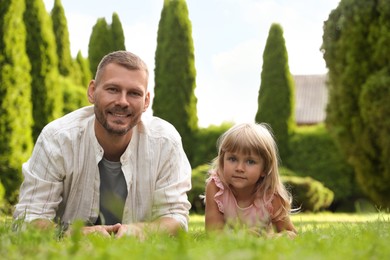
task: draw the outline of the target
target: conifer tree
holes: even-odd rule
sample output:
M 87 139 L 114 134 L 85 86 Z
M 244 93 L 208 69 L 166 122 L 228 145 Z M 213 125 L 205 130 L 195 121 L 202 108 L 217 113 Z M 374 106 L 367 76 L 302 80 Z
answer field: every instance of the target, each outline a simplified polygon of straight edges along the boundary
M 117 13 L 113 13 L 112 18 L 111 30 L 113 41 L 112 47 L 112 51 L 121 50 L 125 50 L 125 39 L 123 30 L 122 25 L 120 21 L 119 17 Z
M 187 5 L 185 0 L 164 0 L 164 4 L 162 10 L 158 28 L 157 47 L 155 55 L 155 80 L 154 99 L 152 107 L 154 115 L 158 116 L 172 123 L 181 134 L 184 148 L 191 162 L 191 146 L 194 145 L 194 137 L 198 127 L 197 106 L 197 99 L 194 93 L 196 85 L 196 76 L 194 52 L 194 47 L 192 37 L 192 27 L 189 18 Z
M 18 189 L 22 178 L 21 169 L 22 163 L 26 161 L 31 152 L 33 144 L 32 134 L 31 89 L 30 64 L 26 52 L 26 30 L 23 21 L 23 13 L 25 9 L 24 0 L 2 0 L 0 7 L 0 181 L 6 189 L 5 198 L 12 204 L 16 202 Z
M 99 18 L 93 28 L 90 38 L 88 48 L 88 54 L 90 70 L 92 75 L 94 76 L 96 72 L 97 67 L 101 59 L 107 54 L 113 51 L 120 50 L 125 50 L 125 40 L 123 31 L 121 23 L 117 14 L 113 12 L 112 19 L 112 24 L 110 25 L 106 22 L 105 18 Z
M 110 45 L 112 44 L 110 35 L 111 35 L 109 26 L 107 23 L 105 18 L 98 18 L 97 22 L 92 29 L 92 31 L 89 42 L 88 49 L 88 56 L 91 74 L 95 75 L 97 67 L 99 63 L 103 56 L 110 52 L 111 48 Z
M 62 115 L 62 108 L 63 104 L 62 97 L 62 91 L 61 87 L 56 86 L 56 80 L 58 76 L 58 61 L 56 53 L 55 37 L 53 31 L 52 22 L 50 16 L 46 10 L 42 0 L 29 0 L 25 2 L 26 8 L 24 15 L 24 22 L 27 30 L 26 47 L 27 53 L 31 64 L 32 92 L 33 118 L 34 119 L 33 132 L 34 142 L 42 129 L 46 124 Z
M 73 61 L 71 55 L 69 35 L 66 16 L 65 15 L 64 9 L 62 5 L 61 0 L 55 0 L 53 8 L 51 11 L 51 16 L 53 23 L 53 29 L 55 37 L 56 42 L 56 46 L 57 56 L 60 62 L 58 64 L 60 74 L 64 76 L 68 76 L 72 71 L 72 65 Z
M 258 99 L 258 110 L 255 119 L 256 122 L 264 122 L 269 124 L 273 130 L 282 160 L 286 159 L 289 154 L 289 138 L 294 129 L 295 122 L 294 97 L 294 83 L 289 69 L 288 60 L 288 56 L 283 35 L 283 30 L 280 25 L 273 23 L 270 28 L 265 48 L 263 54 L 263 63 L 261 75 L 261 82 Z
M 92 75 L 89 67 L 89 63 L 88 59 L 84 58 L 82 55 L 81 51 L 78 51 L 75 61 L 75 66 L 77 67 L 77 71 L 79 71 L 79 75 L 77 83 L 80 85 L 85 87 L 86 88 L 88 87 L 89 83 L 92 78 Z
M 329 100 L 327 108 L 326 126 L 339 145 L 348 161 L 354 168 L 358 183 L 364 192 L 380 207 L 389 207 L 390 181 L 390 121 L 389 117 L 390 111 L 390 28 L 390 3 L 386 0 L 373 1 L 341 0 L 337 8 L 332 11 L 324 25 L 323 43 L 322 48 L 327 66 L 329 70 Z

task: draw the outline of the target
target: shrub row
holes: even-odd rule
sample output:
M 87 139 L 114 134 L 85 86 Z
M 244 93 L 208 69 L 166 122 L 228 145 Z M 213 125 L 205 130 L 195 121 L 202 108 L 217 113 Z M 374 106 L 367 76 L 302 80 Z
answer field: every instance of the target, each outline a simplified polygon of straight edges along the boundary
M 291 152 L 290 156 L 282 161 L 283 166 L 293 171 L 297 176 L 304 177 L 310 177 L 321 182 L 328 188 L 334 192 L 334 201 L 332 205 L 332 210 L 336 210 L 345 204 L 362 197 L 361 191 L 358 187 L 355 177 L 353 169 L 342 156 L 341 152 L 327 131 L 324 125 L 306 127 L 298 127 L 290 141 Z

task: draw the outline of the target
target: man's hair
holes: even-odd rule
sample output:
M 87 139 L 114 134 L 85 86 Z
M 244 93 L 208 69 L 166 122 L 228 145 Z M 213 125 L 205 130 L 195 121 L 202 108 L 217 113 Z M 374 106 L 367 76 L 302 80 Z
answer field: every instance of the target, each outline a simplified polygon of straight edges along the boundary
M 122 51 L 118 51 L 112 52 L 104 56 L 100 62 L 97 68 L 95 79 L 96 82 L 99 82 L 102 73 L 106 66 L 111 63 L 114 63 L 124 67 L 130 70 L 142 70 L 146 72 L 147 79 L 149 75 L 148 68 L 145 62 L 138 56 L 128 51 L 126 51 L 120 50 Z

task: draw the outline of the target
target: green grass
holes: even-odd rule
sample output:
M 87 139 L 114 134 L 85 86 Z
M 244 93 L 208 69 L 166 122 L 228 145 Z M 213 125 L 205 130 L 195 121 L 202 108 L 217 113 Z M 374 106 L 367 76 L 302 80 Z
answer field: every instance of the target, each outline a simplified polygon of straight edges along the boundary
M 300 213 L 291 217 L 299 232 L 298 237 L 292 240 L 284 237 L 270 239 L 255 237 L 241 231 L 234 231 L 221 234 L 205 234 L 203 216 L 195 215 L 191 216 L 189 232 L 174 238 L 158 235 L 151 236 L 145 241 L 141 242 L 131 237 L 119 239 L 109 239 L 97 236 L 80 236 L 76 235 L 59 240 L 52 232 L 39 232 L 31 230 L 20 232 L 12 231 L 10 220 L 6 219 L 1 220 L 0 229 L 0 258 L 5 259 L 141 259 L 145 260 L 152 259 L 221 259 L 225 260 L 234 259 L 242 260 L 251 259 L 389 259 L 390 255 L 389 243 L 390 239 L 390 214 L 381 213 L 377 214 L 333 214 L 329 213 L 313 214 Z

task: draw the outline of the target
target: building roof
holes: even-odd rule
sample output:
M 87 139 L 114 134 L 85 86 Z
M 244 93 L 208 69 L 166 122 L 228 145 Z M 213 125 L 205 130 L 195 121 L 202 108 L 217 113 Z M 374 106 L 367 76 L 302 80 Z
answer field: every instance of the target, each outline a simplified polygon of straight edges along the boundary
M 320 123 L 324 121 L 326 116 L 326 107 L 328 99 L 328 92 L 326 84 L 327 77 L 326 73 L 321 75 L 297 75 L 293 76 L 295 83 L 295 93 L 296 97 L 295 102 L 296 112 L 295 110 L 296 122 L 299 125 L 310 125 Z

